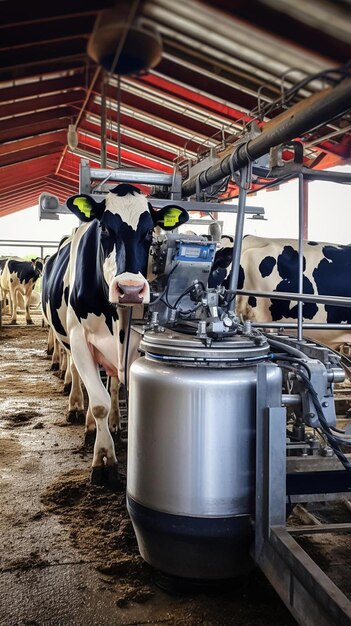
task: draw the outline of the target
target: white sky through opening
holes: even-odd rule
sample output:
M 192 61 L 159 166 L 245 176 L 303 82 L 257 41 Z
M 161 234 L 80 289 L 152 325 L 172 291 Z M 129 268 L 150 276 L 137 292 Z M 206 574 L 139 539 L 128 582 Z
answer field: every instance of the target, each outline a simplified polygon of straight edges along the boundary
M 323 241 L 342 244 L 351 243 L 351 185 L 321 182 L 311 182 L 309 186 L 309 231 L 308 236 L 310 240 Z M 279 237 L 298 238 L 298 201 L 297 180 L 281 185 L 278 191 L 261 191 L 255 196 L 248 196 L 247 204 L 265 207 L 265 221 L 245 218 L 244 233 L 271 238 Z M 0 218 L 0 240 L 37 241 L 46 241 L 59 242 L 62 237 L 71 233 L 72 229 L 78 225 L 78 219 L 72 215 L 61 215 L 59 220 L 38 220 L 38 206 L 35 206 Z M 34 245 L 26 248 L 12 246 L 8 247 L 0 246 L 0 255 L 39 256 L 39 250 Z M 234 235 L 236 216 L 222 213 L 218 218 L 224 222 L 224 233 Z M 184 225 L 183 230 L 190 229 L 198 233 L 207 232 L 207 227 Z M 333 167 L 334 171 L 351 172 L 351 165 Z M 54 249 L 47 248 L 43 254 L 53 253 Z

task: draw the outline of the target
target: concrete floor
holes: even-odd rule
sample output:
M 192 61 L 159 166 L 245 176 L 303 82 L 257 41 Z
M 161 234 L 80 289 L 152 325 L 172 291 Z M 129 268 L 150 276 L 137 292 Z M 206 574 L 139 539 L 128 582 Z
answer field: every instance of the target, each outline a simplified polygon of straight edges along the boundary
M 134 569 L 121 576 L 115 568 L 101 572 L 101 561 L 109 562 L 108 535 L 94 517 L 94 511 L 82 508 L 85 498 L 89 496 L 90 508 L 95 491 L 87 485 L 92 455 L 81 453 L 83 427 L 64 424 L 68 398 L 62 395 L 62 382 L 49 371 L 50 363 L 45 354 L 46 334 L 37 317 L 35 327 L 6 327 L 6 317 L 0 336 L 0 490 L 1 506 L 0 529 L 0 626 L 87 626 L 93 624 L 100 626 L 147 624 L 266 626 L 291 626 L 295 622 L 260 572 L 256 571 L 246 579 L 237 581 L 231 588 L 212 595 L 172 596 L 158 589 L 152 582 L 152 571 L 141 565 L 144 578 L 140 584 L 149 591 L 135 601 L 125 594 L 126 585 L 139 584 Z M 82 472 L 85 490 L 77 507 L 73 498 L 70 509 L 62 512 L 49 509 L 43 500 L 45 493 L 63 474 Z M 139 563 L 135 543 L 121 556 L 132 564 Z M 110 494 L 106 503 L 110 512 L 116 495 Z M 122 523 L 129 525 L 127 514 L 124 510 Z M 99 545 L 107 552 L 103 557 Z M 145 575 L 150 577 L 145 584 Z M 80 534 L 77 540 L 77 527 Z

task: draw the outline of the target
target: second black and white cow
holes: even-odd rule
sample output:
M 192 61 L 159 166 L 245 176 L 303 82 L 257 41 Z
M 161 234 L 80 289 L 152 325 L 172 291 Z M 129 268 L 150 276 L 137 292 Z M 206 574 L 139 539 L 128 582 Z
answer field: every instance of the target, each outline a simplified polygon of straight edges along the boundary
M 72 382 L 70 405 L 72 411 L 74 395 L 77 394 L 77 407 L 82 405 L 82 397 L 76 384 L 76 369 L 84 384 L 89 398 L 86 428 L 90 429 L 92 420 L 96 425 L 96 436 L 92 468 L 92 482 L 99 484 L 106 479 L 109 484 L 114 486 L 118 483 L 117 462 L 113 440 L 108 427 L 108 417 L 111 406 L 111 399 L 100 378 L 99 365 L 103 366 L 107 374 L 123 381 L 126 324 L 128 317 L 128 307 L 148 303 L 150 296 L 149 284 L 146 279 L 148 256 L 154 226 L 158 225 L 169 231 L 188 220 L 188 215 L 185 210 L 172 206 L 155 211 L 136 187 L 122 184 L 111 190 L 100 204 L 88 195 L 74 196 L 67 201 L 67 207 L 84 222 L 73 236 L 66 240 L 55 255 L 47 261 L 43 281 L 42 305 L 44 314 L 61 344 L 70 351 Z
M 30 262 L 15 258 L 9 258 L 4 265 L 0 278 L 1 289 L 4 301 L 8 298 L 10 306 L 11 324 L 17 324 L 17 308 L 19 295 L 23 297 L 26 319 L 26 324 L 33 324 L 30 314 L 29 309 L 32 293 L 36 282 L 41 275 L 43 270 L 43 260 L 39 258 L 34 259 Z
M 298 292 L 298 241 L 290 239 L 271 239 L 247 235 L 243 240 L 238 283 L 238 289 L 275 292 Z M 304 241 L 303 280 L 303 293 L 310 294 L 351 297 L 351 246 L 309 241 Z M 297 302 L 275 299 L 259 298 L 252 296 L 238 296 L 236 310 L 243 318 L 258 322 L 297 322 Z M 303 318 L 305 322 L 312 321 L 318 323 L 351 323 L 351 308 L 320 304 L 311 303 L 303 303 Z M 208 285 L 213 287 L 223 283 L 228 288 L 230 267 L 232 256 L 232 247 L 223 247 L 216 253 Z M 313 331 L 306 328 L 305 335 L 335 348 L 342 344 L 351 342 L 351 331 L 341 329 L 333 331 L 326 329 Z

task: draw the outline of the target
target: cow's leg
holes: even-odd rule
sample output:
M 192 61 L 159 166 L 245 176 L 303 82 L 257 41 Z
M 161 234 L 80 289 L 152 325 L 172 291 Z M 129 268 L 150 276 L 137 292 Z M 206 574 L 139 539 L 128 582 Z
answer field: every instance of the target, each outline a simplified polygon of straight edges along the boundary
M 96 437 L 92 467 L 91 480 L 93 484 L 103 484 L 105 476 L 109 486 L 115 488 L 119 485 L 117 462 L 113 440 L 108 427 L 108 416 L 111 405 L 111 399 L 101 380 L 98 367 L 94 360 L 92 355 L 82 333 L 78 331 L 71 333 L 71 348 L 73 358 L 87 391 L 89 398 L 89 405 L 96 423 Z
M 54 371 L 58 371 L 59 370 L 60 356 L 60 345 L 56 338 L 54 338 L 54 347 L 52 355 L 51 367 L 50 369 Z
M 9 292 L 10 298 L 10 313 L 11 317 L 10 324 L 17 324 L 17 309 L 16 302 L 17 304 L 16 293 L 16 288 L 10 282 L 10 288 Z
M 119 430 L 119 409 L 118 394 L 120 385 L 117 377 L 108 377 L 107 382 L 107 386 L 111 399 L 111 407 L 108 416 L 108 421 L 109 429 L 114 440 Z M 86 416 L 85 429 L 85 445 L 90 446 L 95 442 L 96 436 L 96 425 L 94 417 L 89 405 Z
M 4 308 L 3 313 L 7 315 L 11 315 L 11 303 L 9 291 L 4 289 L 2 289 L 3 293 L 3 304 Z
M 96 436 L 96 423 L 91 409 L 89 404 L 89 406 L 86 414 L 85 429 L 85 442 L 84 440 L 85 445 L 89 447 L 94 445 L 95 444 Z
M 48 334 L 47 351 L 47 355 L 50 356 L 53 354 L 54 350 L 54 344 L 55 342 L 53 330 L 50 325 L 49 327 Z
M 26 324 L 28 325 L 32 325 L 33 323 L 32 319 L 31 318 L 29 309 L 30 305 L 30 300 L 32 291 L 30 288 L 27 292 L 27 289 L 24 294 L 24 302 L 25 308 Z
M 119 400 L 118 402 L 119 386 L 120 386 L 119 381 L 117 377 L 110 377 L 109 391 L 111 399 L 111 406 L 108 417 L 108 422 L 110 431 L 113 435 L 117 434 L 119 427 Z
M 77 369 L 73 360 L 72 356 L 70 356 L 71 384 L 71 389 L 69 399 L 69 410 L 67 418 L 67 421 L 71 423 L 84 423 L 85 416 L 84 413 L 84 398 L 81 385 L 81 380 Z
M 71 364 L 71 360 L 69 352 L 67 350 L 66 355 L 66 361 L 67 365 L 64 378 L 64 386 L 63 391 L 64 395 L 69 395 L 71 390 L 72 384 Z
M 66 371 L 67 369 L 67 352 L 65 348 L 61 347 L 60 350 L 60 359 L 59 374 L 59 378 L 63 380 L 64 380 Z

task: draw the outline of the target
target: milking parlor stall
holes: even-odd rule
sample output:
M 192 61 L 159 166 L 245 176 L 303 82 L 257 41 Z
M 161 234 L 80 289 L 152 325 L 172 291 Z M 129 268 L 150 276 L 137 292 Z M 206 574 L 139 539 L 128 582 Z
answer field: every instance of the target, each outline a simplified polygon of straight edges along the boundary
M 4 1 L 0 4 L 1 58 L 0 97 L 0 491 L 0 626 L 59 626 L 168 624 L 222 626 L 349 626 L 351 622 L 351 212 L 351 25 L 349 5 L 341 0 L 218 2 L 187 0 L 77 1 L 28 5 Z

